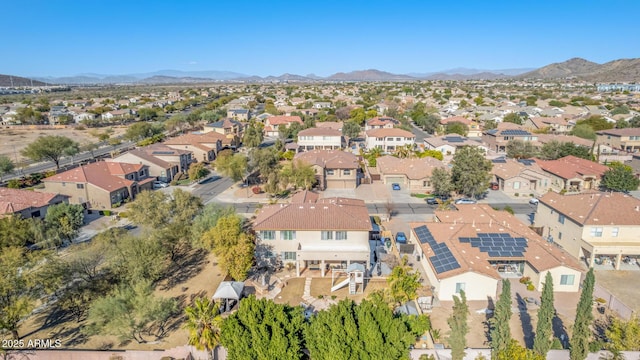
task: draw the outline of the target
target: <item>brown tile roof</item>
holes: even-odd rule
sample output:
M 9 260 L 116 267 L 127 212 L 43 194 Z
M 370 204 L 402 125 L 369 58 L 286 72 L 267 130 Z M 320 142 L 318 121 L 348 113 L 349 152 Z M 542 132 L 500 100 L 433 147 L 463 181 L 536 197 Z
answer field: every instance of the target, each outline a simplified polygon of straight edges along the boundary
M 426 178 L 431 176 L 433 169 L 440 167 L 444 168 L 445 166 L 442 162 L 432 157 L 416 158 L 406 158 L 402 159 L 388 155 L 377 158 L 377 167 L 381 175 L 391 175 L 396 174 L 401 175 L 405 175 L 410 179 L 417 180 Z
M 440 122 L 440 124 L 444 125 L 455 122 L 459 122 L 464 124 L 466 125 L 470 125 L 472 121 L 469 119 L 465 118 L 461 116 L 453 116 L 455 117 L 450 117 L 445 119 L 441 119 Z
M 444 145 L 448 145 L 456 147 L 469 146 L 486 146 L 481 142 L 474 140 L 461 136 L 453 134 L 446 135 L 437 137 L 429 137 L 423 139 L 424 143 L 428 144 L 434 147 L 439 147 Z M 449 141 L 453 138 L 462 139 L 462 141 Z
M 389 117 L 375 117 L 366 121 L 367 125 L 374 126 L 385 125 L 390 123 L 397 124 L 399 123 L 399 121 L 393 118 Z
M 175 149 L 160 143 L 138 148 L 143 151 L 151 155 L 173 156 L 177 156 L 191 153 L 190 151 L 186 150 L 179 149 Z
M 311 165 L 317 165 L 323 168 L 334 169 L 356 169 L 359 165 L 357 158 L 354 154 L 340 150 L 313 150 L 296 154 L 293 160 L 300 160 Z
M 340 198 L 319 199 L 316 203 L 298 203 L 269 205 L 262 208 L 253 222 L 253 229 L 258 230 L 343 230 L 370 231 L 372 227 L 367 208 L 363 200 Z
M 564 126 L 568 125 L 568 124 L 567 120 L 561 117 L 534 117 L 529 119 L 539 128 L 542 128 L 552 124 L 555 125 L 564 125 Z
M 571 219 L 575 222 L 584 225 L 640 225 L 640 199 L 620 193 L 611 193 L 605 192 L 593 191 L 584 193 L 560 195 L 554 192 L 549 192 L 540 198 L 540 203 L 553 209 Z
M 536 134 L 537 138 L 537 142 L 541 144 L 545 144 L 552 141 L 557 141 L 562 143 L 565 142 L 570 142 L 582 146 L 591 148 L 595 140 L 584 139 L 576 136 L 570 135 L 548 134 Z
M 545 160 L 535 159 L 536 163 L 540 165 L 543 170 L 560 177 L 564 179 L 568 179 L 579 178 L 586 175 L 593 175 L 599 178 L 609 169 L 606 165 L 604 165 L 570 155 L 556 160 Z
M 222 142 L 228 141 L 227 137 L 214 131 L 212 131 L 205 133 L 193 133 L 181 135 L 176 137 L 165 140 L 163 143 L 169 145 L 198 145 L 202 146 L 202 144 L 215 144 L 219 140 Z M 207 146 L 208 150 L 215 150 L 215 147 Z
M 145 166 L 138 164 L 129 164 L 109 162 L 97 162 L 78 167 L 55 175 L 44 179 L 43 182 L 58 182 L 81 183 L 88 183 L 107 191 L 112 192 L 119 189 L 131 186 L 135 182 L 123 178 L 117 175 L 122 175 L 137 171 Z
M 530 165 L 526 165 L 514 159 L 505 159 L 505 163 L 494 163 L 491 171 L 494 175 L 502 179 L 509 179 L 518 176 L 532 177 L 536 179 L 547 178 L 548 176 L 544 172 L 540 166 L 534 162 Z
M 315 125 L 315 127 L 320 128 L 329 128 L 333 129 L 338 130 L 340 131 L 343 127 L 344 123 L 342 122 L 336 122 L 326 121 L 324 122 L 317 122 Z
M 150 154 L 147 152 L 140 149 L 133 149 L 124 154 L 120 155 L 113 159 L 109 160 L 109 162 L 120 162 L 118 159 L 122 157 L 128 153 L 134 156 L 147 162 L 161 167 L 167 169 L 171 167 L 171 164 Z
M 298 133 L 298 136 L 342 136 L 342 135 L 341 131 L 331 128 L 320 128 L 316 127 L 314 128 L 310 128 L 302 130 Z
M 285 124 L 289 124 L 294 122 L 298 123 L 302 125 L 303 123 L 302 119 L 298 116 L 272 116 L 267 119 L 270 125 L 277 126 Z
M 625 128 L 621 129 L 612 129 L 596 131 L 598 135 L 610 135 L 618 137 L 629 136 L 640 136 L 640 128 Z
M 48 205 L 59 194 L 42 192 L 38 192 L 27 190 L 4 188 L 0 188 L 0 214 L 10 214 L 24 210 L 32 207 L 37 208 Z
M 415 138 L 415 135 L 405 130 L 397 128 L 382 128 L 378 129 L 372 129 L 365 132 L 368 137 L 384 137 L 391 136 L 396 137 Z
M 422 225 L 426 225 L 438 243 L 446 243 L 461 267 L 436 275 L 441 278 L 445 278 L 453 276 L 469 271 L 480 273 L 496 279 L 500 279 L 498 272 L 489 263 L 489 257 L 487 253 L 473 247 L 468 243 L 459 242 L 459 237 L 476 237 L 478 233 L 507 233 L 512 237 L 523 237 L 527 239 L 527 247 L 521 259 L 526 261 L 539 272 L 562 266 L 581 271 L 582 269 L 578 261 L 558 247 L 549 243 L 514 216 L 504 211 L 498 211 L 485 204 L 477 204 L 475 205 L 457 205 L 458 210 L 450 211 L 435 210 L 436 223 L 410 223 L 412 230 Z M 426 257 L 433 256 L 433 251 L 428 244 L 421 244 Z M 490 258 L 495 260 L 501 258 Z
M 296 193 L 291 197 L 291 203 L 316 203 L 319 198 L 319 194 L 308 190 L 304 190 Z

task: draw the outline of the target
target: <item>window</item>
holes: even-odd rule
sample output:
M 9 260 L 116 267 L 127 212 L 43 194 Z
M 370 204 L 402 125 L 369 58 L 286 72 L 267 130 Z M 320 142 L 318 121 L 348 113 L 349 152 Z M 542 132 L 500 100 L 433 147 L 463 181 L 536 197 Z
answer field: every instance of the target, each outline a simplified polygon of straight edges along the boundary
M 614 227 L 613 229 L 612 227 L 612 231 L 611 236 L 614 237 L 618 237 L 619 229 L 618 227 Z
M 261 239 L 264 240 L 275 240 L 275 231 L 261 231 L 260 234 Z
M 515 189 L 519 189 L 520 187 L 520 183 L 521 182 L 517 181 L 513 183 L 513 188 Z
M 559 240 L 562 239 L 562 232 L 559 232 L 558 234 L 558 238 Z
M 603 232 L 603 228 L 601 227 L 591 227 L 590 230 L 590 235 L 593 237 L 602 237 Z
M 561 285 L 572 285 L 574 284 L 575 276 L 576 275 L 561 275 L 560 284 Z
M 282 252 L 282 256 L 283 260 L 287 261 L 287 260 L 291 261 L 292 260 L 296 260 L 296 252 Z
M 334 171 L 333 169 L 329 170 L 328 168 L 327 173 L 327 175 L 334 175 Z
M 558 222 L 562 224 L 564 224 L 565 220 L 565 216 L 563 214 L 559 214 L 558 217 Z
M 283 240 L 295 240 L 296 238 L 296 231 L 290 230 L 284 230 L 280 232 L 280 239 Z
M 456 283 L 456 294 L 458 294 L 461 292 L 459 291 L 464 291 L 465 289 L 465 287 L 466 283 Z
M 402 141 L 402 138 L 398 137 L 397 136 L 396 141 Z
M 35 211 L 31 213 L 31 216 L 35 218 L 39 218 L 41 215 L 41 214 L 40 210 L 36 211 Z
M 350 175 L 350 170 L 343 170 L 343 175 Z
M 347 240 L 347 232 L 345 231 L 336 231 L 336 240 Z
M 84 189 L 84 184 L 76 184 L 78 190 L 79 189 Z
M 331 231 L 322 231 L 321 234 L 321 240 L 332 240 L 333 238 L 333 232 Z

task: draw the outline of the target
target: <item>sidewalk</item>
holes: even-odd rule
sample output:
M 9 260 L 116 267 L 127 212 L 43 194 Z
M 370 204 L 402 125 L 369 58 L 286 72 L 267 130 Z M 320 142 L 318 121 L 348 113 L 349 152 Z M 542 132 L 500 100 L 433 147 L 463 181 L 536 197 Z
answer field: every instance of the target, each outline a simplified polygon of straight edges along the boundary
M 240 187 L 239 184 L 235 184 L 230 187 L 215 197 L 214 198 L 217 202 L 232 203 L 269 203 L 270 199 L 268 194 L 264 193 L 259 194 L 255 194 L 252 192 L 250 187 Z

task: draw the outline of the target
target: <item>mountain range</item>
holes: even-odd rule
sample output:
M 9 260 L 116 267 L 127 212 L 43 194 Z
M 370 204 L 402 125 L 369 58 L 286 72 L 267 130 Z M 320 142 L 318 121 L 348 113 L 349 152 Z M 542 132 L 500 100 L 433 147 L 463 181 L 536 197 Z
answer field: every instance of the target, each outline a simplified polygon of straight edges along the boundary
M 108 84 L 158 84 L 181 83 L 199 83 L 219 81 L 265 82 L 364 81 L 462 80 L 531 79 L 554 79 L 573 78 L 581 80 L 596 82 L 640 82 L 640 58 L 632 59 L 621 59 L 601 64 L 578 58 L 574 58 L 564 62 L 551 64 L 537 69 L 523 68 L 493 70 L 465 68 L 456 68 L 437 72 L 421 73 L 395 74 L 373 69 L 337 73 L 326 77 L 322 77 L 312 74 L 306 76 L 286 73 L 278 76 L 252 76 L 240 73 L 227 71 L 194 71 L 162 70 L 154 72 L 117 75 L 110 75 L 91 73 L 79 74 L 75 76 L 63 77 L 33 77 L 34 85 L 51 84 L 99 85 Z M 10 77 L 6 75 L 0 75 L 0 86 L 9 86 Z M 31 80 L 27 79 L 19 84 L 15 80 L 25 78 L 13 77 L 15 86 L 28 86 Z

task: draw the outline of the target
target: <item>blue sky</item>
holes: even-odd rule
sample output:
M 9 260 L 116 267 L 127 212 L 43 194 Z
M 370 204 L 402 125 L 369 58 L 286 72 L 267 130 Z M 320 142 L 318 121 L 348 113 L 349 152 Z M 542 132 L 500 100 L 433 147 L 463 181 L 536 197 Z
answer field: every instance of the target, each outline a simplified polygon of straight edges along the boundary
M 92 0 L 5 0 L 2 4 L 0 73 L 25 76 L 60 76 L 84 73 L 119 74 L 151 72 L 164 69 L 187 70 L 224 70 L 262 76 L 286 73 L 328 75 L 335 73 L 374 68 L 394 73 L 429 72 L 459 67 L 490 69 L 537 67 L 579 56 L 600 63 L 620 58 L 640 57 L 640 29 L 637 25 L 640 1 L 634 0 L 477 1 L 348 1 L 267 1 L 213 0 L 154 1 L 138 0 L 114 1 Z

